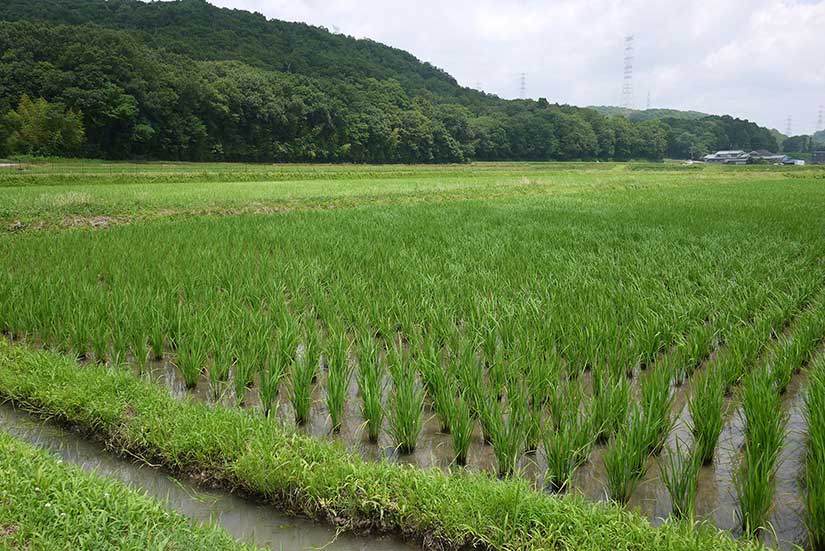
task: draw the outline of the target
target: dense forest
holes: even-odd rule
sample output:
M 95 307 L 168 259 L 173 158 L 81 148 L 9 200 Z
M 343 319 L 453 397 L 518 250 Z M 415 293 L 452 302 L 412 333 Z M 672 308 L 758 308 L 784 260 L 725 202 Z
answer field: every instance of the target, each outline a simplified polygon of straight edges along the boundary
M 0 154 L 75 155 L 121 159 L 392 162 L 461 162 L 473 160 L 617 160 L 697 157 L 714 149 L 779 149 L 771 131 L 744 120 L 712 116 L 678 117 L 667 111 L 639 120 L 538 100 L 506 100 L 461 86 L 445 72 L 402 51 L 368 40 L 359 40 L 305 24 L 281 22 L 243 11 L 217 8 L 201 0 L 144 3 L 137 0 L 5 0 L 0 8 Z

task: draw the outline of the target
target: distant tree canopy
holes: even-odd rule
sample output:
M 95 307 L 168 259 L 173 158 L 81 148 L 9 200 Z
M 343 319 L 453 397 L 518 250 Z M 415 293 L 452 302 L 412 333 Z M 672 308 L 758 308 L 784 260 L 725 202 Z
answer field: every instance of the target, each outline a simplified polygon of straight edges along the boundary
M 84 131 L 81 113 L 71 110 L 67 110 L 60 104 L 52 104 L 42 98 L 34 100 L 23 94 L 16 109 L 8 111 L 2 119 L 2 135 L 5 139 L 0 149 L 12 153 L 42 156 L 70 156 L 77 153 L 84 140 Z
M 2 143 L 14 152 L 52 152 L 118 159 L 147 158 L 179 160 L 403 162 L 462 162 L 472 160 L 607 160 L 685 158 L 715 149 L 778 148 L 768 130 L 731 117 L 707 117 L 691 120 L 670 118 L 632 122 L 624 117 L 607 117 L 593 110 L 529 100 L 505 100 L 460 86 L 448 74 L 402 51 L 367 40 L 358 40 L 307 25 L 267 20 L 259 15 L 213 7 L 202 0 L 145 3 L 135 0 L 6 0 L 0 10 L 0 113 L 18 112 L 24 97 L 44 99 L 52 116 L 60 110 L 66 119 L 82 121 L 80 141 L 65 140 L 58 149 L 39 149 L 8 135 Z

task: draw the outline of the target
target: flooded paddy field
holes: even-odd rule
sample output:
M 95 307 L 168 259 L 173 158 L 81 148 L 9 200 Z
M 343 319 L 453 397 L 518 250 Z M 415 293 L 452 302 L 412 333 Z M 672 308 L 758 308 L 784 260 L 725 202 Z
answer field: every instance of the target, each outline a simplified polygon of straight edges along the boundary
M 79 369 L 103 364 L 161 387 L 177 400 L 206 403 L 216 413 L 239 409 L 284 431 L 335 443 L 367 461 L 451 473 L 484 473 L 491 481 L 521 479 L 548 499 L 581 494 L 589 503 L 616 504 L 643 515 L 653 526 L 667 526 L 679 519 L 704 521 L 742 542 L 761 541 L 775 548 L 816 547 L 819 482 L 810 474 L 819 460 L 817 403 L 825 333 L 825 189 L 817 172 L 727 170 L 643 171 L 624 164 L 601 167 L 515 164 L 418 171 L 413 167 L 339 173 L 330 168 L 253 171 L 241 174 L 226 168 L 201 182 L 181 168 L 164 175 L 151 198 L 117 199 L 118 185 L 130 194 L 146 174 L 96 174 L 94 184 L 76 184 L 65 174 L 15 172 L 0 190 L 29 209 L 15 231 L 0 236 L 0 328 L 17 347 L 45 348 L 79 360 Z M 123 223 L 60 226 L 62 216 L 119 218 Z M 259 204 L 251 210 L 231 199 L 234 193 L 254 195 Z M 154 214 L 141 218 L 130 211 L 146 202 Z M 85 194 L 83 201 L 59 202 L 71 193 Z M 241 525 L 227 528 L 241 540 L 247 532 Z

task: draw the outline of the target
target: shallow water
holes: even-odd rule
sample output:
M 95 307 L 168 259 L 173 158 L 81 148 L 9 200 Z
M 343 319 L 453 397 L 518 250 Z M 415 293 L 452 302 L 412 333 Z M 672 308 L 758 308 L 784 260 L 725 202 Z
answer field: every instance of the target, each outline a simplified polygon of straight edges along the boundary
M 340 551 L 410 551 L 418 547 L 390 537 L 361 537 L 343 533 L 337 535 L 335 528 L 280 514 L 271 506 L 257 503 L 221 491 L 200 489 L 190 481 L 173 477 L 161 470 L 135 464 L 108 453 L 98 445 L 50 422 L 45 422 L 3 403 L 0 407 L 0 429 L 22 440 L 48 450 L 65 461 L 101 475 L 118 479 L 162 502 L 170 509 L 196 521 L 216 523 L 240 541 L 275 550 L 297 550 L 324 549 Z

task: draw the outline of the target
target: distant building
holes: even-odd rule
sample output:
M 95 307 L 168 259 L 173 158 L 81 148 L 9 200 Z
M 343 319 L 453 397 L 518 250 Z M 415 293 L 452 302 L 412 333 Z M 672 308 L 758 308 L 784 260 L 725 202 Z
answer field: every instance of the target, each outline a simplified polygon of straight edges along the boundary
M 750 154 L 740 150 L 730 150 L 728 151 L 718 151 L 713 154 L 706 155 L 703 159 L 706 163 L 725 164 L 731 164 L 742 165 L 747 164 L 750 158 Z
M 749 155 L 751 162 L 756 163 L 766 163 L 773 164 L 784 163 L 789 160 L 787 155 L 775 154 L 767 150 L 753 150 Z
M 812 155 L 812 164 L 821 165 L 825 164 L 825 151 L 815 151 Z

